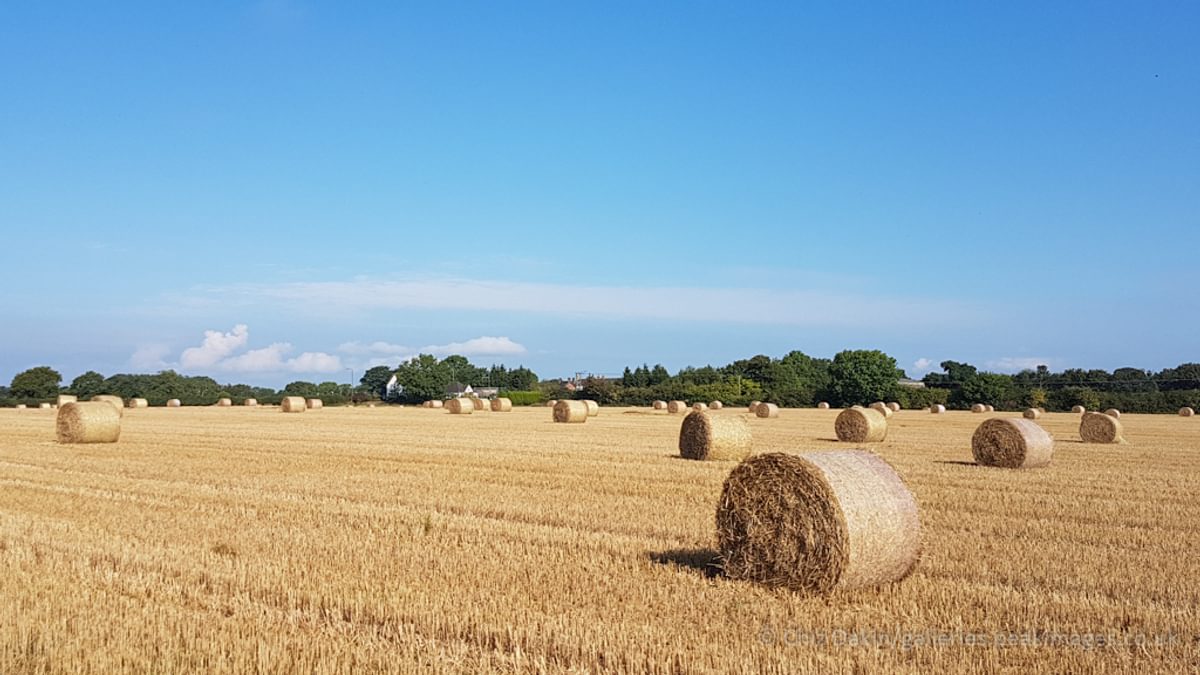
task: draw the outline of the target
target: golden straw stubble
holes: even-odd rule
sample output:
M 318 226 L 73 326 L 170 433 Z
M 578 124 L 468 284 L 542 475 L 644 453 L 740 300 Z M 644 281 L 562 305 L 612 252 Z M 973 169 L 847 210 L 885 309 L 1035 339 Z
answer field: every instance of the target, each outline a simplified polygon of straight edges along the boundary
M 1034 468 L 1048 465 L 1052 459 L 1054 444 L 1052 436 L 1032 420 L 1020 418 L 993 418 L 985 421 L 977 428 L 972 437 L 972 450 L 975 461 L 982 465 L 1005 468 Z
M 751 433 L 745 419 L 740 416 L 718 416 L 699 410 L 687 415 L 682 422 L 679 439 L 679 450 L 682 457 L 696 460 L 739 461 L 749 456 L 752 450 Z
M 875 586 L 899 581 L 909 575 L 920 558 L 921 531 L 918 507 L 910 491 L 893 469 L 879 457 L 865 450 L 804 453 L 800 455 L 773 453 L 752 456 L 737 466 L 726 479 L 716 514 L 718 543 L 723 568 L 728 577 L 817 594 Z
M 842 411 L 835 420 L 835 432 L 839 441 L 859 443 L 880 442 L 886 439 L 888 425 L 887 420 L 882 413 L 877 410 L 869 408 L 850 408 Z
M 91 402 L 68 402 L 58 409 L 56 421 L 56 436 L 59 443 L 69 444 L 84 443 L 111 443 L 119 441 L 121 420 L 120 410 L 107 401 L 95 401 Z

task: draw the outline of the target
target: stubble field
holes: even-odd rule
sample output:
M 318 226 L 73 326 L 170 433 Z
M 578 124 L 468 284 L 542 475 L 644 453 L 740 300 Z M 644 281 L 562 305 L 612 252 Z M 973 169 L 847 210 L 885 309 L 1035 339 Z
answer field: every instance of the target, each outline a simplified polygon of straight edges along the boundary
M 891 419 L 887 442 L 871 445 L 903 475 L 921 507 L 924 554 L 914 574 L 899 585 L 814 598 L 724 579 L 712 568 L 715 504 L 732 463 L 684 461 L 676 456 L 680 416 L 609 407 L 583 425 L 554 424 L 546 407 L 457 417 L 438 410 L 379 407 L 282 414 L 272 408 L 127 410 L 118 445 L 62 446 L 54 442 L 54 411 L 0 411 L 0 672 L 641 672 L 1189 672 L 1200 668 L 1200 419 L 1127 414 L 1122 420 L 1129 445 L 1088 445 L 1078 441 L 1078 415 L 1050 414 L 1040 421 L 1057 439 L 1055 459 L 1049 468 L 1021 472 L 973 466 L 969 437 L 986 415 L 903 411 Z M 750 419 L 756 451 L 817 451 L 846 447 L 833 440 L 834 411 L 788 410 L 775 420 Z

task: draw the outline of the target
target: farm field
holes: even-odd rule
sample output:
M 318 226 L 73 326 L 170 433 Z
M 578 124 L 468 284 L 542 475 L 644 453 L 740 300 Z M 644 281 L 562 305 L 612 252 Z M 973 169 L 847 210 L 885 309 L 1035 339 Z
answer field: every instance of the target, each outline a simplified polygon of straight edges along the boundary
M 1077 414 L 1051 413 L 1038 421 L 1056 437 L 1056 454 L 1049 468 L 1019 471 L 974 466 L 970 436 L 986 414 L 903 411 L 890 419 L 887 441 L 870 445 L 903 475 L 921 507 L 924 556 L 911 577 L 897 585 L 814 598 L 724 579 L 713 570 L 716 501 L 733 462 L 691 462 L 676 457 L 681 415 L 608 407 L 585 424 L 553 424 L 547 407 L 459 416 L 422 408 L 330 408 L 291 416 L 264 408 L 127 409 L 118 444 L 63 446 L 54 441 L 54 410 L 0 410 L 0 672 L 663 672 L 1193 672 L 1200 668 L 1200 417 L 1124 415 L 1126 446 L 1080 443 Z M 786 409 L 778 419 L 749 419 L 756 451 L 818 451 L 851 447 L 833 440 L 834 411 Z

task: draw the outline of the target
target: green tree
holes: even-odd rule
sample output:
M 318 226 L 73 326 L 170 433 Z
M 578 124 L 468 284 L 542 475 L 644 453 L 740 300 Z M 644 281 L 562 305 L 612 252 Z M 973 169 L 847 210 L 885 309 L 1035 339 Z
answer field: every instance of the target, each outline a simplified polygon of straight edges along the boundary
M 87 371 L 74 379 L 67 391 L 83 400 L 89 399 L 93 396 L 103 393 L 104 376 L 96 371 Z
M 385 396 L 385 387 L 393 374 L 392 369 L 386 366 L 376 366 L 367 370 L 360 379 L 360 388 L 363 390 L 381 398 Z
M 317 385 L 313 383 L 305 381 L 294 381 L 284 386 L 283 393 L 290 396 L 299 396 L 307 398 L 317 397 L 318 393 Z
M 58 394 L 62 377 L 58 371 L 46 366 L 38 366 L 17 374 L 13 379 L 10 385 L 10 396 L 16 399 L 30 399 L 45 400 L 54 399 Z
M 962 382 L 958 392 L 961 402 L 968 405 L 978 403 L 1000 406 L 1006 403 L 1011 378 L 1002 374 L 988 373 L 977 373 Z
M 865 405 L 875 401 L 891 398 L 896 389 L 899 377 L 895 359 L 878 350 L 848 350 L 837 353 L 830 367 L 830 388 L 837 405 L 847 406 L 856 404 Z
M 407 401 L 415 402 L 433 399 L 441 399 L 445 394 L 446 386 L 452 381 L 450 376 L 433 355 L 421 354 L 398 366 L 395 372 L 398 384 L 403 387 L 403 393 L 400 398 Z

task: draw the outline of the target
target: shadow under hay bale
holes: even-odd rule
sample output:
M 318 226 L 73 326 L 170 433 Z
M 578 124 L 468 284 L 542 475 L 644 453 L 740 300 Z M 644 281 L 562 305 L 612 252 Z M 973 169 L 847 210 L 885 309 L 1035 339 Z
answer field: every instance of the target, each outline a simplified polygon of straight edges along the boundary
M 885 440 L 888 427 L 887 418 L 880 412 L 872 408 L 851 408 L 842 411 L 835 420 L 835 433 L 838 439 L 843 442 L 864 443 L 880 442 Z
M 890 465 L 872 453 L 860 450 L 798 454 L 771 453 L 754 456 L 738 465 L 724 482 L 716 519 L 721 564 L 728 577 L 817 594 L 875 586 L 900 581 L 911 573 L 920 557 L 921 535 L 919 512 L 912 494 Z
M 121 418 L 116 407 L 104 401 L 67 403 L 58 409 L 56 421 L 56 438 L 59 443 L 68 444 L 101 443 L 113 443 L 119 440 L 121 428 Z
M 1048 465 L 1052 459 L 1054 444 L 1052 436 L 1032 420 L 1013 418 L 992 418 L 985 421 L 977 428 L 972 437 L 972 452 L 976 462 L 982 465 L 1003 468 L 1034 468 Z
M 679 438 L 679 455 L 687 459 L 721 461 L 740 461 L 749 456 L 752 450 L 751 433 L 745 419 L 740 416 L 716 416 L 704 411 L 695 411 L 686 416 L 682 423 Z
M 658 564 L 688 569 L 699 573 L 707 578 L 714 578 L 720 576 L 722 572 L 719 555 L 716 550 L 708 548 L 695 548 L 691 549 L 672 549 L 660 552 L 652 552 L 646 555 L 650 561 Z

